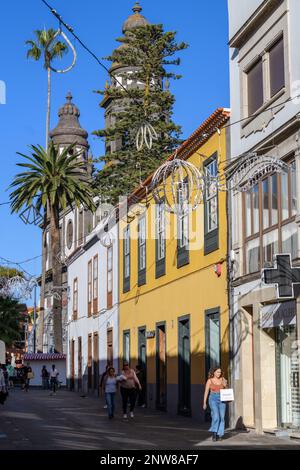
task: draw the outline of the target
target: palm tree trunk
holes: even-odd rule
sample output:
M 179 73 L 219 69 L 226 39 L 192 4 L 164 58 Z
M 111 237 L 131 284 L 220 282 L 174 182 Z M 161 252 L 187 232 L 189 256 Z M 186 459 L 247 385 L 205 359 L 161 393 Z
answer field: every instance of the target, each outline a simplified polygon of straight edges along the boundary
M 61 298 L 62 294 L 62 268 L 59 256 L 60 248 L 59 214 L 58 208 L 49 204 L 50 208 L 50 226 L 51 246 L 52 268 L 52 272 L 53 292 L 57 294 L 53 296 L 53 322 L 54 344 L 55 352 L 61 353 L 63 352 L 62 331 L 62 302 Z
M 45 322 L 45 295 L 46 273 L 46 266 L 47 258 L 46 260 L 47 243 L 46 239 L 47 231 L 47 207 L 44 216 L 44 220 L 42 238 L 42 274 L 41 279 L 40 302 L 39 324 L 38 337 L 38 345 L 37 349 L 43 352 L 44 320 Z M 48 150 L 49 141 L 50 125 L 51 103 L 51 69 L 48 67 L 47 72 L 48 77 L 47 98 L 46 128 L 46 153 Z
M 47 100 L 47 107 L 46 126 L 46 151 L 48 151 L 49 138 L 50 128 L 50 124 L 51 104 L 51 70 L 49 67 L 47 70 L 48 77 L 48 81 Z

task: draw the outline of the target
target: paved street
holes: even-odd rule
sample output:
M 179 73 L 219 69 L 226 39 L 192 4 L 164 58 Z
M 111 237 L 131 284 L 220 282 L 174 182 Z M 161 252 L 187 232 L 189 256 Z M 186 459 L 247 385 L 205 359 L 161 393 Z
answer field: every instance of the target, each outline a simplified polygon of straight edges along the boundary
M 16 388 L 11 394 L 5 405 L 0 410 L 0 450 L 23 450 L 27 449 L 36 450 L 49 450 L 53 449 L 68 450 L 87 450 L 140 449 L 148 450 L 163 449 L 192 449 L 197 450 L 216 446 L 220 448 L 236 448 L 240 445 L 244 448 L 266 448 L 277 449 L 284 448 L 288 449 L 295 448 L 300 450 L 300 440 L 292 440 L 287 437 L 260 436 L 250 433 L 242 433 L 228 432 L 224 441 L 216 444 L 211 442 L 209 433 L 191 421 L 191 419 L 182 417 L 170 418 L 161 413 L 142 409 L 138 409 L 134 420 L 123 421 L 119 404 L 115 420 L 109 422 L 101 400 L 92 397 L 82 398 L 77 394 L 66 391 L 59 391 L 56 396 L 50 397 L 48 392 L 40 390 L 31 390 L 27 394 Z

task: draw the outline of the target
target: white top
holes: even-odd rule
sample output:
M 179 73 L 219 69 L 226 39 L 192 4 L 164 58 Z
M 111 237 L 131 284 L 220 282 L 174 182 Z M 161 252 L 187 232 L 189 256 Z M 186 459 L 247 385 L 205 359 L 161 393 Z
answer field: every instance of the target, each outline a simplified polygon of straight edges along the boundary
M 52 368 L 50 372 L 50 377 L 52 378 L 56 378 L 59 374 L 56 368 L 53 370 Z

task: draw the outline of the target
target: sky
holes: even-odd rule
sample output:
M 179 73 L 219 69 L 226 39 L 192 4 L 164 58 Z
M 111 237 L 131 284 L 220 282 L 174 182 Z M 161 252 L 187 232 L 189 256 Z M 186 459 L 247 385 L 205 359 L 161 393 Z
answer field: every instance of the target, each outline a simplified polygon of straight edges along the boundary
M 141 0 L 142 14 L 152 23 L 163 23 L 165 30 L 177 31 L 177 39 L 188 43 L 190 48 L 180 53 L 181 65 L 175 68 L 184 78 L 171 84 L 171 90 L 175 96 L 174 121 L 182 126 L 183 138 L 187 137 L 218 107 L 229 107 L 228 21 L 226 0 Z M 0 183 L 0 203 L 8 201 L 9 195 L 7 189 L 18 169 L 16 163 L 21 159 L 15 152 L 28 153 L 30 144 L 45 144 L 45 122 L 47 91 L 47 75 L 41 63 L 27 60 L 25 40 L 33 38 L 33 30 L 52 27 L 57 29 L 59 23 L 40 0 L 17 0 L 1 2 L 0 54 L 0 80 L 6 84 L 6 104 L 0 104 L 0 156 L 1 160 Z M 78 36 L 100 59 L 109 55 L 117 45 L 116 38 L 121 36 L 122 24 L 131 13 L 134 0 L 114 0 L 110 2 L 102 0 L 47 0 L 61 14 L 65 22 L 71 25 Z M 99 96 L 93 91 L 102 89 L 108 77 L 106 72 L 74 41 L 78 56 L 76 66 L 70 73 L 52 75 L 52 102 L 51 129 L 57 125 L 57 110 L 64 103 L 67 92 L 72 91 L 74 102 L 81 111 L 80 123 L 90 134 L 104 125 L 103 111 L 99 106 Z M 41 268 L 41 232 L 39 228 L 24 224 L 17 215 L 11 215 L 9 205 L 0 205 L 0 256 L 19 263 L 37 256 L 35 260 L 22 264 L 23 268 L 32 275 L 39 275 Z M 92 152 L 95 157 L 101 154 L 103 143 L 91 134 L 89 140 Z M 68 65 L 68 56 L 61 63 Z

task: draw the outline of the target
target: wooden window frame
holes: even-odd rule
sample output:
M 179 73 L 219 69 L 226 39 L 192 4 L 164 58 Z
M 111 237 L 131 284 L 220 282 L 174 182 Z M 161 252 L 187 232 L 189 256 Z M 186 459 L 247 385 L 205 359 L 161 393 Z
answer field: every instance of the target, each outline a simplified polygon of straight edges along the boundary
M 92 287 L 92 278 L 93 274 L 92 259 L 88 261 L 88 265 L 87 270 L 88 268 L 88 283 L 87 281 L 88 287 L 87 293 L 88 307 L 88 316 L 89 318 L 92 314 L 92 300 L 93 296 Z
M 98 312 L 98 296 L 99 288 L 98 284 L 99 280 L 99 263 L 98 254 L 96 254 L 93 258 L 93 262 L 92 281 L 92 287 L 93 295 L 92 293 L 93 303 L 93 315 L 96 315 Z M 95 264 L 96 266 L 96 276 L 95 273 Z
M 107 309 L 111 309 L 113 304 L 113 247 L 111 244 L 107 249 Z M 109 291 L 109 273 L 111 273 L 111 291 Z M 109 269 L 109 254 L 111 251 L 111 269 Z
M 147 224 L 146 215 L 144 215 L 139 218 L 138 223 L 138 241 L 137 245 L 138 251 L 138 285 L 139 287 L 145 284 L 146 284 L 146 276 L 147 254 Z M 141 268 L 141 249 L 145 250 L 144 251 L 144 254 L 145 266 Z M 144 224 L 144 237 L 141 236 L 141 224 Z
M 123 364 L 126 360 L 130 366 L 131 358 L 131 334 L 130 329 L 125 329 L 127 330 L 123 330 Z M 125 339 L 128 335 L 129 341 L 129 357 L 127 358 L 125 358 L 125 349 L 126 343 Z
M 73 281 L 73 320 L 77 320 L 78 316 L 78 278 L 76 277 Z M 76 298 L 76 302 L 75 300 Z M 75 307 L 76 305 L 76 309 Z
M 204 202 L 203 200 L 204 206 L 204 255 L 207 255 L 219 249 L 219 192 L 216 184 L 216 194 L 212 196 L 209 200 L 216 197 L 217 211 L 217 226 L 212 230 L 208 230 L 208 219 L 209 217 L 207 205 L 208 202 L 207 193 L 208 192 L 204 191 Z M 217 166 L 218 158 L 218 152 L 214 152 L 209 158 L 205 160 L 204 165 L 204 172 L 206 172 L 207 167 L 215 161 Z
M 113 365 L 114 358 L 113 355 L 113 327 L 111 327 L 107 329 L 107 335 L 106 333 L 107 341 L 107 363 L 109 363 L 112 367 Z M 109 359 L 109 346 L 111 343 L 111 349 L 112 353 L 111 362 Z M 111 334 L 111 341 L 109 341 L 109 337 Z
M 165 212 L 163 207 L 165 203 L 162 199 L 156 206 L 156 218 L 155 229 L 156 233 L 155 244 L 155 251 L 156 267 L 155 274 L 156 278 L 166 275 L 166 231 L 165 216 Z M 164 256 L 162 257 L 159 256 L 161 243 L 163 244 L 164 248 Z
M 254 225 L 253 218 L 254 211 L 253 206 L 253 193 L 251 190 L 251 204 L 250 208 L 251 234 L 247 236 L 247 220 L 246 193 L 243 194 L 242 203 L 242 215 L 244 248 L 243 253 L 244 271 L 244 275 L 258 273 L 264 266 L 264 264 L 271 261 L 264 260 L 264 255 L 263 236 L 278 229 L 278 252 L 281 252 L 282 248 L 282 228 L 287 225 L 295 221 L 296 215 L 292 215 L 292 203 L 291 199 L 292 191 L 292 177 L 291 170 L 288 171 L 288 217 L 284 219 L 282 217 L 282 179 L 280 174 L 274 173 L 268 176 L 258 183 L 259 209 L 259 231 L 253 234 L 253 229 Z M 248 272 L 247 259 L 247 244 L 254 240 L 259 240 L 259 261 L 257 271 L 252 272 Z M 270 182 L 274 174 L 277 175 L 277 210 L 278 212 L 277 223 L 273 224 L 272 222 L 271 205 L 272 195 Z M 268 214 L 270 225 L 263 229 L 263 197 L 262 184 L 265 179 L 268 179 Z M 294 162 L 294 158 L 288 159 L 288 163 L 292 166 Z

